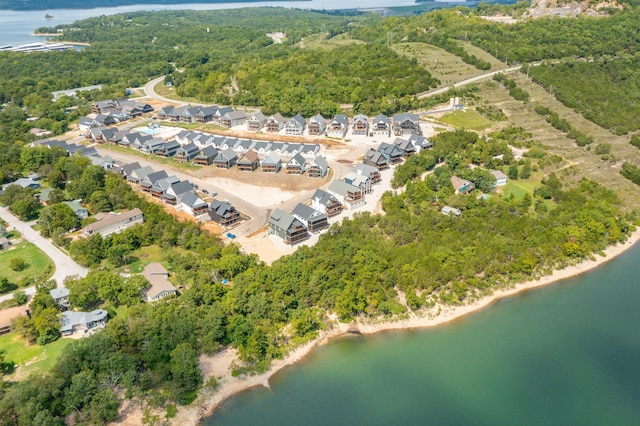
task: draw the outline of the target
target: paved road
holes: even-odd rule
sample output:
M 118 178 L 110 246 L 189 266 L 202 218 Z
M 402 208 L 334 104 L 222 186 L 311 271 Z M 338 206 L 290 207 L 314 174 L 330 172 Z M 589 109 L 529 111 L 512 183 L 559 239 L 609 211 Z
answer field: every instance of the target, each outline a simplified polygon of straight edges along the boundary
M 144 87 L 144 90 L 147 96 L 147 97 L 155 99 L 161 101 L 173 104 L 187 105 L 187 102 L 179 101 L 172 99 L 166 98 L 156 93 L 154 87 L 158 84 L 164 80 L 165 76 L 161 76 L 148 82 Z
M 5 207 L 0 207 L 0 217 L 16 230 L 21 233 L 26 240 L 34 244 L 51 258 L 55 264 L 56 269 L 52 278 L 57 282 L 60 288 L 63 284 L 64 279 L 68 276 L 78 275 L 83 277 L 87 275 L 88 269 L 78 264 L 74 261 L 65 253 L 54 245 L 51 241 L 43 237 L 37 232 L 27 223 L 23 222 L 13 215 Z

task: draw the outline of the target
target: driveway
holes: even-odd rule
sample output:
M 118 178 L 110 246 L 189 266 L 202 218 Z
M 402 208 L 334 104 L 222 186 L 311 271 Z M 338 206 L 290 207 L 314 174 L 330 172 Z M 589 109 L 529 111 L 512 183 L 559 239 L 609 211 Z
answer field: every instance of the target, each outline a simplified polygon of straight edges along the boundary
M 71 259 L 68 255 L 58 248 L 49 240 L 43 237 L 37 232 L 31 228 L 30 223 L 26 223 L 20 220 L 9 212 L 6 208 L 0 206 L 0 216 L 11 228 L 16 230 L 22 234 L 25 240 L 34 244 L 51 258 L 55 265 L 55 272 L 52 278 L 58 283 L 58 287 L 62 287 L 64 279 L 68 276 L 72 276 L 77 275 L 82 277 L 86 276 L 88 272 L 88 268 L 81 266 Z

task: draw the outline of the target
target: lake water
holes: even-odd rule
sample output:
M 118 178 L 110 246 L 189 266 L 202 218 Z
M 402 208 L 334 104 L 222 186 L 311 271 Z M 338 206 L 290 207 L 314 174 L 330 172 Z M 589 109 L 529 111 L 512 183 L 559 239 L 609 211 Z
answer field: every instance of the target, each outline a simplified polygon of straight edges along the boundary
M 103 15 L 110 15 L 134 11 L 165 10 L 214 10 L 247 7 L 278 6 L 294 8 L 313 9 L 377 8 L 392 6 L 410 6 L 415 4 L 413 0 L 314 0 L 310 1 L 270 1 L 251 3 L 184 4 L 176 5 L 137 5 L 88 9 L 59 9 L 32 11 L 18 11 L 0 10 L 0 46 L 7 44 L 18 45 L 44 40 L 44 38 L 30 36 L 34 29 L 44 26 L 53 26 L 72 23 L 77 20 Z M 44 19 L 47 13 L 56 19 L 48 20 Z
M 209 426 L 241 425 L 522 425 L 639 425 L 640 419 L 640 246 L 636 246 L 620 257 L 585 275 L 501 301 L 487 309 L 438 328 L 411 332 L 393 332 L 362 338 L 344 338 L 317 349 L 304 361 L 277 374 L 271 381 L 271 389 L 256 388 L 229 399 L 204 423 Z

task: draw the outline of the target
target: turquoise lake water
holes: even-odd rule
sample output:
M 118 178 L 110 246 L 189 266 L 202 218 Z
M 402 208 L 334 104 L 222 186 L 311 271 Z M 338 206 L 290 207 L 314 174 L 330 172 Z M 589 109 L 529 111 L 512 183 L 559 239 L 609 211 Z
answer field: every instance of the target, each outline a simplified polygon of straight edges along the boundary
M 636 245 L 620 257 L 585 275 L 500 301 L 489 308 L 438 328 L 408 332 L 392 332 L 366 337 L 344 338 L 317 349 L 304 361 L 280 372 L 271 379 L 271 389 L 256 388 L 229 399 L 206 421 L 206 425 L 614 425 L 640 425 L 640 246 Z

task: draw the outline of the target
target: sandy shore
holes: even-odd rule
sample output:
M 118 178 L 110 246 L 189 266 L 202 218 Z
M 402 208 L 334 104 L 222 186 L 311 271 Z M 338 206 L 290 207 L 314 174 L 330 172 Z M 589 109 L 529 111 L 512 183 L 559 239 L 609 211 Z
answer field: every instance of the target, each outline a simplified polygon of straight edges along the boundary
M 321 333 L 318 338 L 292 351 L 282 360 L 276 360 L 268 371 L 259 375 L 244 377 L 231 377 L 231 366 L 236 357 L 235 349 L 226 349 L 213 356 L 201 358 L 201 368 L 206 382 L 209 377 L 217 377 L 219 385 L 216 391 L 204 390 L 194 404 L 181 409 L 176 417 L 172 419 L 171 424 L 178 425 L 196 425 L 205 417 L 211 414 L 219 404 L 232 395 L 257 386 L 269 387 L 269 378 L 280 370 L 301 360 L 315 348 L 338 336 L 351 332 L 358 332 L 362 334 L 371 334 L 385 331 L 432 327 L 443 324 L 484 308 L 500 299 L 582 274 L 599 266 L 630 248 L 640 240 L 640 229 L 632 233 L 625 243 L 612 246 L 606 249 L 603 256 L 596 255 L 595 260 L 585 260 L 575 265 L 564 268 L 542 278 L 517 284 L 507 290 L 499 290 L 488 296 L 466 305 L 458 306 L 436 306 L 426 311 L 398 321 L 345 324 L 335 321 L 332 328 Z

